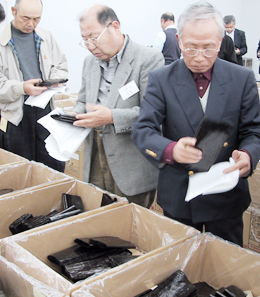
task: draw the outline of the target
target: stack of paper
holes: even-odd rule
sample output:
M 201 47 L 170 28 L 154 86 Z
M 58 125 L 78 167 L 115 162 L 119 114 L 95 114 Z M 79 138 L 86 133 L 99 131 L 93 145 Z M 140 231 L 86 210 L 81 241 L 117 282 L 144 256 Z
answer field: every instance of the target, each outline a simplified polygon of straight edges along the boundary
M 232 189 L 237 185 L 239 178 L 239 170 L 236 170 L 227 174 L 223 173 L 226 168 L 230 167 L 235 164 L 234 158 L 230 158 L 229 161 L 219 163 L 215 164 L 206 172 L 200 172 L 193 175 L 189 177 L 189 183 L 185 199 L 186 203 L 187 202 L 196 197 L 200 195 L 213 194 L 220 193 L 228 191 Z
M 48 151 L 49 155 L 58 160 L 63 161 L 68 161 L 76 151 L 85 139 L 89 133 L 91 129 L 89 128 L 78 127 L 74 126 L 70 123 L 63 122 L 56 120 L 51 117 L 51 114 L 65 114 L 62 109 L 56 108 L 50 113 L 37 121 L 50 132 L 50 135 L 46 138 L 45 143 L 46 150 Z
M 65 92 L 67 88 L 66 86 L 59 86 L 57 87 L 48 89 L 37 96 L 29 96 L 25 103 L 27 105 L 38 107 L 44 109 L 47 105 L 53 95 L 57 93 L 65 93 Z

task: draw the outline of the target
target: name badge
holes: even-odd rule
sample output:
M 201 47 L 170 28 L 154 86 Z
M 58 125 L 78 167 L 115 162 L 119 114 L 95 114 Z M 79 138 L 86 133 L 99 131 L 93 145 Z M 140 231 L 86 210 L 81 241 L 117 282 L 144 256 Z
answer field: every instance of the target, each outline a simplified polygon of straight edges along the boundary
M 133 95 L 139 92 L 139 88 L 137 86 L 134 80 L 128 83 L 124 86 L 118 90 L 123 100 L 125 100 L 129 98 Z
M 0 131 L 1 130 L 6 133 L 7 129 L 7 124 L 8 122 L 5 118 L 1 117 L 0 127 Z

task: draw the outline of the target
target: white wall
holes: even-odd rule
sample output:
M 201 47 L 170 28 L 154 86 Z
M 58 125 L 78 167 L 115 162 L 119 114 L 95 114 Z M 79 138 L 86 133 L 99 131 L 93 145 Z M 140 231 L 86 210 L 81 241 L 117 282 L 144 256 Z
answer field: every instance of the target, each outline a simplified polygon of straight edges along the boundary
M 87 50 L 81 48 L 78 44 L 81 39 L 77 18 L 81 11 L 93 4 L 100 3 L 106 4 L 114 9 L 121 23 L 122 32 L 127 34 L 135 41 L 147 45 L 151 45 L 158 31 L 161 31 L 160 22 L 160 17 L 163 12 L 170 11 L 175 15 L 176 23 L 179 16 L 187 5 L 196 1 L 192 0 L 173 1 L 167 0 L 128 0 L 130 1 L 120 0 L 87 1 L 79 0 L 42 0 L 44 5 L 42 19 L 39 25 L 52 31 L 52 32 L 67 56 L 69 64 L 69 80 L 68 85 L 71 92 L 78 92 L 81 84 L 81 74 L 82 64 L 85 56 L 89 54 Z M 251 25 L 257 28 L 252 20 L 252 12 L 255 20 L 258 20 L 257 10 L 259 12 L 260 5 L 254 0 L 210 0 L 209 2 L 216 6 L 223 16 L 229 14 L 233 14 L 236 18 L 237 24 L 237 28 L 244 30 L 246 34 L 249 51 L 246 57 L 255 59 L 253 66 L 256 73 L 258 70 L 258 62 L 255 54 L 260 35 L 254 36 Z M 11 9 L 16 0 L 0 0 L 0 1 L 6 9 L 7 19 L 12 20 Z

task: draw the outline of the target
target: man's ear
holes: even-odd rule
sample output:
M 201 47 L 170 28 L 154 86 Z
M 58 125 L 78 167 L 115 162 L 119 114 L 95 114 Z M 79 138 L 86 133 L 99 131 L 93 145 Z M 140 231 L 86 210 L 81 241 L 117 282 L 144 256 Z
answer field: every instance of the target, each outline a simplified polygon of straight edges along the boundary
M 112 26 L 115 30 L 116 31 L 120 30 L 120 25 L 118 21 L 113 21 L 111 24 L 111 28 Z
M 178 34 L 179 33 L 176 33 L 176 37 L 178 41 L 180 47 L 180 38 Z
M 15 16 L 16 14 L 16 8 L 15 7 L 11 7 L 12 15 Z

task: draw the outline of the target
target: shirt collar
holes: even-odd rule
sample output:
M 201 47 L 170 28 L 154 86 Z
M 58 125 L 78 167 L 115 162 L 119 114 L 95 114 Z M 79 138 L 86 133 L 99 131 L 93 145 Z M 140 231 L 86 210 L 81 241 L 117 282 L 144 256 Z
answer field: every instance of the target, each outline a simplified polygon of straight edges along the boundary
M 166 27 L 165 30 L 173 28 L 177 29 L 176 28 L 176 26 L 174 25 L 170 25 Z
M 128 35 L 123 35 L 125 36 L 123 45 L 119 52 L 110 59 L 110 61 L 116 59 L 117 59 L 118 64 L 119 63 L 121 63 L 122 57 L 127 43 L 129 38 Z M 101 66 L 104 66 L 108 64 L 106 61 L 103 61 L 97 58 L 96 59 Z
M 212 67 L 208 69 L 205 73 L 192 73 L 193 77 L 194 80 L 198 78 L 197 77 L 201 74 L 203 74 L 209 82 L 210 80 L 211 82 L 212 76 L 213 65 Z

